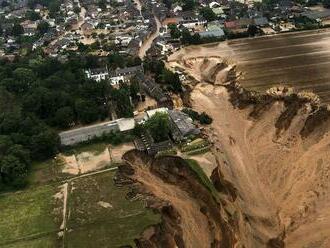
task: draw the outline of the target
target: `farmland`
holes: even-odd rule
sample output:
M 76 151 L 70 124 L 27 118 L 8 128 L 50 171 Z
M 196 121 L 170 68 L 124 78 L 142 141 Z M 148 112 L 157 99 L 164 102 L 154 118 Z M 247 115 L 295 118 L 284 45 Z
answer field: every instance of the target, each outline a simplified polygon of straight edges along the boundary
M 114 183 L 114 178 L 116 174 L 116 166 L 119 162 L 118 157 L 121 151 L 127 150 L 130 146 L 120 147 L 108 147 L 104 145 L 91 145 L 60 155 L 56 159 L 45 161 L 44 163 L 34 164 L 32 170 L 33 172 L 29 178 L 30 186 L 25 190 L 18 192 L 7 193 L 0 195 L 0 242 L 0 246 L 8 248 L 47 247 L 117 247 L 127 245 L 134 245 L 134 241 L 148 226 L 159 223 L 161 217 L 150 210 L 146 209 L 144 200 L 140 198 L 132 200 L 127 199 L 126 196 L 129 191 L 129 187 L 117 187 Z M 67 166 L 65 158 L 73 155 L 77 160 L 77 165 L 92 163 L 100 164 L 106 157 L 104 154 L 109 151 L 109 163 L 102 163 L 102 167 L 95 166 L 96 171 L 92 170 L 85 173 L 71 174 L 64 170 Z M 116 158 L 115 164 L 112 164 L 112 149 Z
M 239 81 L 244 88 L 260 91 L 264 91 L 274 86 L 282 85 L 291 86 L 300 91 L 311 91 L 320 96 L 323 102 L 330 103 L 330 55 L 329 51 L 330 29 L 324 29 L 295 33 L 297 32 L 270 36 L 265 36 L 254 38 L 240 39 L 211 44 L 186 47 L 171 55 L 168 61 L 174 61 L 178 59 L 206 58 L 215 57 L 222 58 L 231 64 L 236 66 L 236 71 L 240 74 Z

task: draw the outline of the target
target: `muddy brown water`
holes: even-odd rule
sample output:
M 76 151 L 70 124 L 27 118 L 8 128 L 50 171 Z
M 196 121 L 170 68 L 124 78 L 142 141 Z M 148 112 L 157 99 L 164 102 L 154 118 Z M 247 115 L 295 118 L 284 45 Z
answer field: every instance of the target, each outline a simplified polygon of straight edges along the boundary
M 314 92 L 318 94 L 324 102 L 330 103 L 330 30 L 319 30 L 317 31 L 299 32 L 258 38 L 229 41 L 228 46 L 230 55 L 226 54 L 237 62 L 237 67 L 243 74 L 240 80 L 241 84 L 248 88 L 256 90 L 265 90 L 272 86 L 282 84 L 292 86 L 299 90 L 306 90 Z

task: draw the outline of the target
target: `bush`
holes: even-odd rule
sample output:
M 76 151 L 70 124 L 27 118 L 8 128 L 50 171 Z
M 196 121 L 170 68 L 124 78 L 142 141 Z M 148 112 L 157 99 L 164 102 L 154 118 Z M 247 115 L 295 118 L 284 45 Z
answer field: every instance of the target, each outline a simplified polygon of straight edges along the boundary
M 207 125 L 212 123 L 213 119 L 208 115 L 204 112 L 201 114 L 200 114 L 199 118 L 199 122 L 202 124 L 207 124 Z
M 205 112 L 203 112 L 200 114 L 197 112 L 191 109 L 186 108 L 181 111 L 189 115 L 189 117 L 195 121 L 199 121 L 200 124 L 205 125 L 205 124 L 208 125 L 212 123 L 213 119 Z

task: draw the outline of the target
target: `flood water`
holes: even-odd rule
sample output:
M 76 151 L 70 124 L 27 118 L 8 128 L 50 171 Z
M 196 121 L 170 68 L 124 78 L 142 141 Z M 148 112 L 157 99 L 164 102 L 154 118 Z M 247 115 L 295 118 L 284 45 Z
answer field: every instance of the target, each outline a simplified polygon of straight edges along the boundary
M 322 30 L 318 31 L 313 31 L 294 33 L 249 39 L 235 40 L 227 42 L 228 47 L 222 51 L 218 50 L 221 55 L 227 56 L 236 62 L 238 70 L 242 72 L 242 77 L 239 82 L 247 88 L 258 90 L 265 90 L 272 86 L 282 84 L 292 86 L 297 89 L 312 91 L 318 94 L 324 102 L 330 103 L 330 30 Z

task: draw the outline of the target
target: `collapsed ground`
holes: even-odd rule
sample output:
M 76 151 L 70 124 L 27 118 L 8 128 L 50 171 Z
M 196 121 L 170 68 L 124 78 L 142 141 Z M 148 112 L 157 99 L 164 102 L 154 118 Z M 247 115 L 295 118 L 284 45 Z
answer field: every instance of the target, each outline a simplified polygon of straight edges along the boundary
M 205 58 L 201 57 L 184 59 L 182 55 L 177 57 L 174 55 L 170 60 L 169 66 L 180 68 L 200 82 L 193 88 L 190 97 L 192 107 L 198 111 L 205 111 L 213 117 L 213 124 L 205 132 L 214 144 L 213 154 L 219 162 L 217 169 L 218 173 L 231 183 L 237 192 L 237 197 L 228 210 L 234 217 L 234 222 L 237 228 L 238 243 L 248 247 L 282 246 L 293 247 L 330 247 L 330 217 L 326 214 L 330 211 L 329 198 L 329 186 L 330 160 L 329 113 L 326 107 L 315 106 L 310 95 L 306 94 L 287 96 L 280 90 L 272 95 L 249 94 L 238 86 L 230 83 L 226 87 L 218 85 L 227 82 L 233 70 L 233 66 L 227 66 L 226 62 L 217 57 Z

